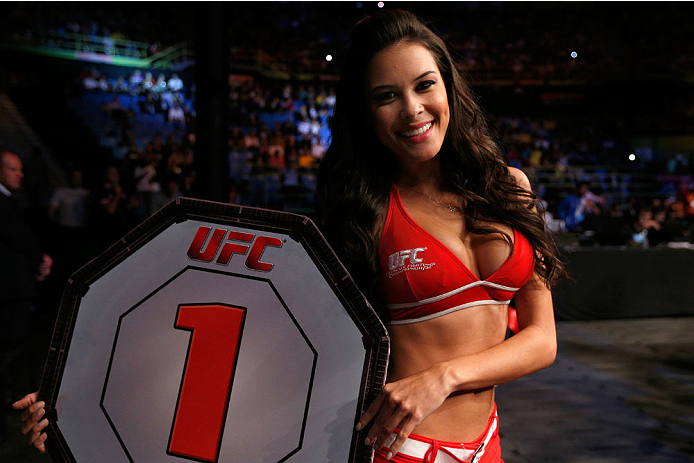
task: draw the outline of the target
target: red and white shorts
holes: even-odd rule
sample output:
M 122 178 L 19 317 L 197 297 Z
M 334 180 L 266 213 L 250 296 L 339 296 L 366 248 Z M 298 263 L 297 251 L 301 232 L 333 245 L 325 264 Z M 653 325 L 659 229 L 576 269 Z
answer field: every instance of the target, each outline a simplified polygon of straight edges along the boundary
M 386 463 L 390 462 L 399 463 L 502 463 L 500 443 L 498 428 L 498 418 L 496 404 L 485 430 L 475 441 L 467 443 L 446 442 L 417 435 L 411 433 L 397 453 L 389 460 L 385 460 L 390 447 L 398 433 L 393 433 L 376 453 L 373 463 Z

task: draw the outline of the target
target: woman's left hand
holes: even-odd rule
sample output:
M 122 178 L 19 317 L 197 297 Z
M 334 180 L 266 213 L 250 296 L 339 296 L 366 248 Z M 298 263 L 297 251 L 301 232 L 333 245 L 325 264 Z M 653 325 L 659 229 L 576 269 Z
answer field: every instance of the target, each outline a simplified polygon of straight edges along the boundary
M 21 417 L 22 425 L 22 433 L 29 436 L 29 444 L 34 446 L 42 453 L 46 452 L 45 443 L 47 436 L 43 429 L 48 425 L 48 420 L 44 418 L 45 412 L 45 401 L 38 401 L 38 392 L 34 392 L 26 395 L 26 396 L 13 404 L 11 407 L 17 410 L 24 410 Z
M 422 372 L 395 382 L 386 384 L 381 392 L 361 418 L 355 427 L 357 431 L 363 429 L 370 421 L 374 421 L 366 437 L 365 444 L 379 449 L 397 426 L 400 430 L 395 440 L 390 446 L 387 459 L 395 455 L 406 439 L 416 426 L 433 412 L 438 409 L 451 392 L 445 375 L 446 369 L 442 366 L 436 365 Z

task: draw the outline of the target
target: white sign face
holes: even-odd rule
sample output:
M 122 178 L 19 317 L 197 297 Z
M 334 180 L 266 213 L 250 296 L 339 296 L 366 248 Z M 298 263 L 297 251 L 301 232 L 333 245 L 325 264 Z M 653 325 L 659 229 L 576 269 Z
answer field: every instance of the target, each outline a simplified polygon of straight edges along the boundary
M 188 460 L 211 462 L 369 462 L 371 450 L 361 444 L 364 437 L 353 432 L 354 423 L 384 383 L 389 343 L 385 329 L 308 218 L 290 214 L 183 199 L 171 204 L 73 276 L 65 292 L 40 395 L 46 401 L 51 421 L 49 450 L 54 461 L 101 462 L 174 462 Z

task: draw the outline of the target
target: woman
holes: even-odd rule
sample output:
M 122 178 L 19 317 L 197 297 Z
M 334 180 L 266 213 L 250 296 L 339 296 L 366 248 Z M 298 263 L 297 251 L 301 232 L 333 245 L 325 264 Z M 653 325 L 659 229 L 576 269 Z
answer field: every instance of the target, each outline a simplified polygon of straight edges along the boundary
M 493 387 L 549 366 L 555 358 L 556 340 L 550 286 L 565 272 L 553 252 L 554 245 L 534 207 L 535 201 L 527 178 L 520 170 L 507 167 L 486 129 L 482 113 L 459 74 L 442 40 L 410 13 L 402 11 L 383 11 L 357 23 L 341 79 L 333 125 L 333 141 L 320 167 L 317 199 L 318 213 L 326 236 L 371 301 L 383 307 L 391 339 L 391 356 L 386 387 L 355 426 L 358 431 L 370 425 L 365 442 L 377 449 L 376 461 L 455 461 L 502 462 Z M 514 298 L 521 332 L 505 341 L 509 300 Z
M 534 206 L 536 200 L 522 171 L 507 168 L 489 135 L 480 109 L 457 71 L 443 42 L 409 12 L 385 11 L 361 21 L 355 29 L 337 99 L 332 143 L 320 167 L 317 204 L 324 232 L 351 273 L 376 306 L 383 306 L 391 340 L 391 356 L 386 387 L 357 423 L 357 431 L 370 426 L 365 442 L 378 449 L 376 461 L 436 462 L 449 461 L 501 462 L 493 387 L 551 365 L 557 349 L 550 286 L 564 272 Z M 43 404 L 33 395 L 15 405 L 25 409 L 25 429 L 37 447 L 43 448 Z M 521 332 L 505 341 L 510 298 L 514 298 Z

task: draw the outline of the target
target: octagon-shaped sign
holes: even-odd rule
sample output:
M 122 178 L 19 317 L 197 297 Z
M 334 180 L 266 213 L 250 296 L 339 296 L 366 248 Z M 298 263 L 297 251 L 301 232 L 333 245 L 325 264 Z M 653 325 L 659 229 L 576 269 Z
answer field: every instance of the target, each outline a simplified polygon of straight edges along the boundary
M 55 462 L 182 462 L 188 460 L 208 462 L 370 462 L 372 449 L 363 445 L 364 433 L 353 432 L 355 422 L 384 385 L 390 340 L 383 325 L 310 219 L 294 214 L 182 198 L 172 202 L 72 276 L 65 289 L 40 392 L 50 421 L 48 450 Z

